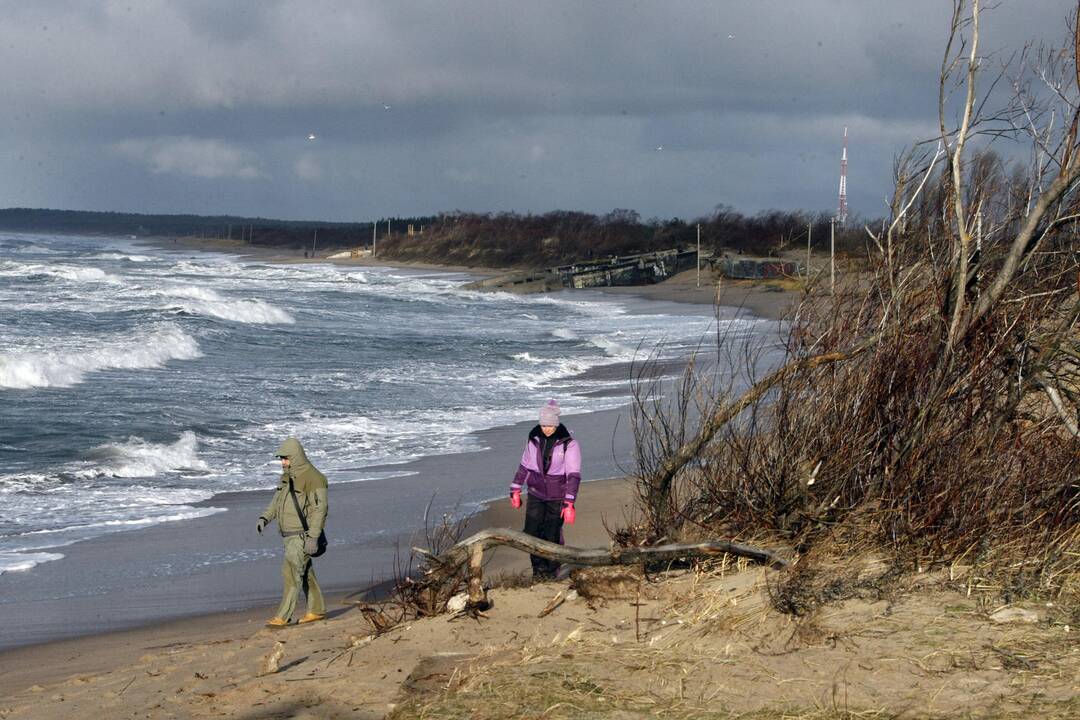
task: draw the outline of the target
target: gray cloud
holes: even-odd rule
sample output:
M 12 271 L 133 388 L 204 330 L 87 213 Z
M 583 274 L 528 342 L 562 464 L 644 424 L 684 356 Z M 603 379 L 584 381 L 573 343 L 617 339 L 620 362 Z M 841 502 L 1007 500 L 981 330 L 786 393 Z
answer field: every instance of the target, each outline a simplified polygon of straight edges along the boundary
M 0 2 L 6 21 L 0 28 L 0 82 L 6 100 L 0 123 L 8 147 L 0 157 L 2 204 L 142 211 L 221 212 L 329 219 L 367 219 L 374 215 L 427 213 L 453 209 L 534 211 L 634 207 L 647 216 L 699 216 L 720 202 L 748 211 L 771 207 L 830 210 L 835 204 L 841 128 L 851 126 L 850 205 L 869 216 L 882 211 L 893 153 L 936 132 L 937 71 L 946 37 L 949 3 L 939 0 L 898 3 L 827 0 L 506 3 L 493 0 L 422 2 L 148 0 L 91 4 L 53 0 L 32 3 Z M 1008 52 L 1031 40 L 1055 42 L 1063 36 L 1072 0 L 1006 1 L 983 17 L 983 47 Z
M 187 137 L 161 137 L 148 140 L 144 139 L 125 140 L 114 144 L 113 149 L 120 155 L 148 167 L 154 173 L 162 173 L 184 175 L 196 178 L 213 179 L 229 177 L 251 179 L 262 175 L 251 153 L 218 140 Z

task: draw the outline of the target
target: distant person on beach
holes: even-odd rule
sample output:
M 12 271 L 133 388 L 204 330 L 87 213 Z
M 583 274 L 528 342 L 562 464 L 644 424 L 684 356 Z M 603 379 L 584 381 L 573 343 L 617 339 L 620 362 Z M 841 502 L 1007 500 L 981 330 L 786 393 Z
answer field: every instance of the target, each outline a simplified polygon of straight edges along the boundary
M 285 552 L 282 568 L 284 587 L 282 599 L 275 616 L 265 624 L 271 627 L 283 627 L 289 624 L 302 587 L 307 600 L 307 613 L 297 621 L 301 624 L 326 619 L 325 602 L 316 578 L 311 557 L 318 552 L 319 538 L 323 530 L 327 512 L 327 479 L 309 461 L 301 444 L 297 439 L 291 437 L 286 439 L 276 453 L 281 462 L 283 472 L 276 493 L 256 524 L 259 534 L 273 520 L 277 520 L 279 530 L 283 538 Z
M 511 483 L 510 496 L 512 508 L 521 508 L 521 488 L 526 485 L 528 494 L 524 532 L 537 538 L 559 544 L 563 544 L 562 531 L 564 522 L 573 525 L 575 518 L 575 504 L 581 477 L 581 451 L 579 445 L 559 419 L 562 410 L 553 398 L 539 410 L 539 424 L 530 431 L 518 469 Z M 550 579 L 555 577 L 560 563 L 531 554 L 533 574 L 536 579 Z

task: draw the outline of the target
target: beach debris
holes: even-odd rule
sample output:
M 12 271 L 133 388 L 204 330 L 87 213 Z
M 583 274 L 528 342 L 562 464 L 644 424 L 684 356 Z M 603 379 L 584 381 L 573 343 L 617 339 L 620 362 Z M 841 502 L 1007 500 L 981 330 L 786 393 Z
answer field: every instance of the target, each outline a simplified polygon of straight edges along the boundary
M 468 592 L 462 592 L 451 597 L 447 604 L 447 611 L 453 613 L 457 613 L 465 610 L 468 602 Z
M 1039 622 L 1039 617 L 1037 613 L 1031 610 L 1015 607 L 1010 607 L 1006 606 L 990 614 L 989 619 L 996 624 L 1021 623 L 1028 623 L 1033 624 Z
M 327 662 L 326 667 L 328 667 L 347 653 L 350 655 L 347 666 L 351 666 L 354 654 L 356 650 L 369 644 L 377 635 L 367 635 L 363 636 L 351 635 L 349 637 L 350 642 L 342 651 L 337 654 Z
M 644 579 L 644 574 L 640 566 L 615 566 L 611 567 L 585 568 L 575 570 L 570 574 L 573 587 L 579 595 L 587 600 L 602 599 L 606 600 L 623 599 L 638 599 L 640 592 L 640 587 Z
M 581 641 L 583 626 L 578 626 L 567 634 L 564 639 L 561 632 L 555 634 L 551 642 L 551 646 L 563 645 Z
M 555 609 L 566 601 L 566 589 L 562 589 L 549 601 L 537 615 L 537 617 L 546 617 L 556 610 Z
M 559 591 L 537 616 L 538 618 L 542 618 L 550 614 L 564 603 L 578 598 L 579 596 L 577 591 L 573 589 L 564 589 Z
M 277 641 L 271 651 L 261 659 L 258 675 L 262 676 L 276 673 L 280 667 L 280 662 L 284 656 L 285 643 L 282 641 Z

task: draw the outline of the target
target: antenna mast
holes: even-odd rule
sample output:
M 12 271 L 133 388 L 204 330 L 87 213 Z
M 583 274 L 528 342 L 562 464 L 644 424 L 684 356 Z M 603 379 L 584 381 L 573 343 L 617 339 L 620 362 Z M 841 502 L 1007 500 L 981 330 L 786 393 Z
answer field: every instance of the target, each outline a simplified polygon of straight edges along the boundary
M 845 225 L 848 213 L 846 183 L 847 177 L 847 132 L 848 128 L 845 125 L 843 135 L 843 146 L 840 167 L 839 196 L 838 212 L 836 219 L 841 226 Z

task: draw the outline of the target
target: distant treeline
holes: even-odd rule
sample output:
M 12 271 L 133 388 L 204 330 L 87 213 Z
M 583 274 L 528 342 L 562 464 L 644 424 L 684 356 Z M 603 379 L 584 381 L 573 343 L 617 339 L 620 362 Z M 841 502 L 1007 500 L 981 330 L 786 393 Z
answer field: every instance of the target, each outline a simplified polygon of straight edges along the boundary
M 198 236 L 210 238 L 230 238 L 267 246 L 301 248 L 310 247 L 317 230 L 319 248 L 346 248 L 371 243 L 372 223 L 339 223 L 316 221 L 294 221 L 234 216 L 160 215 L 128 213 L 16 208 L 0 209 L 0 229 L 20 231 L 150 236 Z M 379 232 L 385 235 L 388 221 L 392 230 L 406 230 L 408 223 L 428 222 L 430 218 L 391 219 L 380 220 Z
M 615 255 L 628 255 L 678 247 L 691 248 L 697 243 L 697 224 L 701 225 L 702 251 L 735 252 L 765 256 L 792 249 L 805 249 L 810 228 L 813 247 L 820 250 L 829 247 L 830 217 L 826 214 L 771 210 L 748 216 L 726 207 L 720 207 L 707 217 L 688 221 L 676 218 L 642 220 L 634 210 L 617 209 L 604 215 L 559 210 L 540 215 L 463 213 L 444 213 L 425 226 L 423 234 L 409 236 L 398 233 L 380 241 L 378 255 L 395 259 L 437 261 L 470 266 L 504 267 L 513 266 L 552 266 Z M 849 219 L 846 228 L 837 228 L 837 249 L 847 252 L 863 249 L 865 235 L 858 220 Z
M 829 248 L 830 217 L 824 213 L 770 210 L 747 216 L 723 205 L 708 216 L 688 221 L 677 218 L 643 220 L 635 210 L 617 209 L 603 215 L 561 210 L 542 214 L 450 212 L 434 216 L 380 219 L 377 223 L 378 255 L 385 258 L 488 267 L 551 266 L 616 255 L 626 255 L 696 245 L 698 223 L 701 227 L 702 249 L 717 253 L 728 251 L 763 256 L 806 247 L 808 227 L 816 250 Z M 327 250 L 371 246 L 373 223 L 337 223 L 226 216 L 164 215 L 13 208 L 0 210 L 0 228 L 13 231 L 229 238 L 265 247 L 304 249 L 314 246 L 320 255 Z M 846 228 L 837 228 L 837 249 L 843 252 L 861 251 L 865 241 L 861 220 L 849 219 Z

